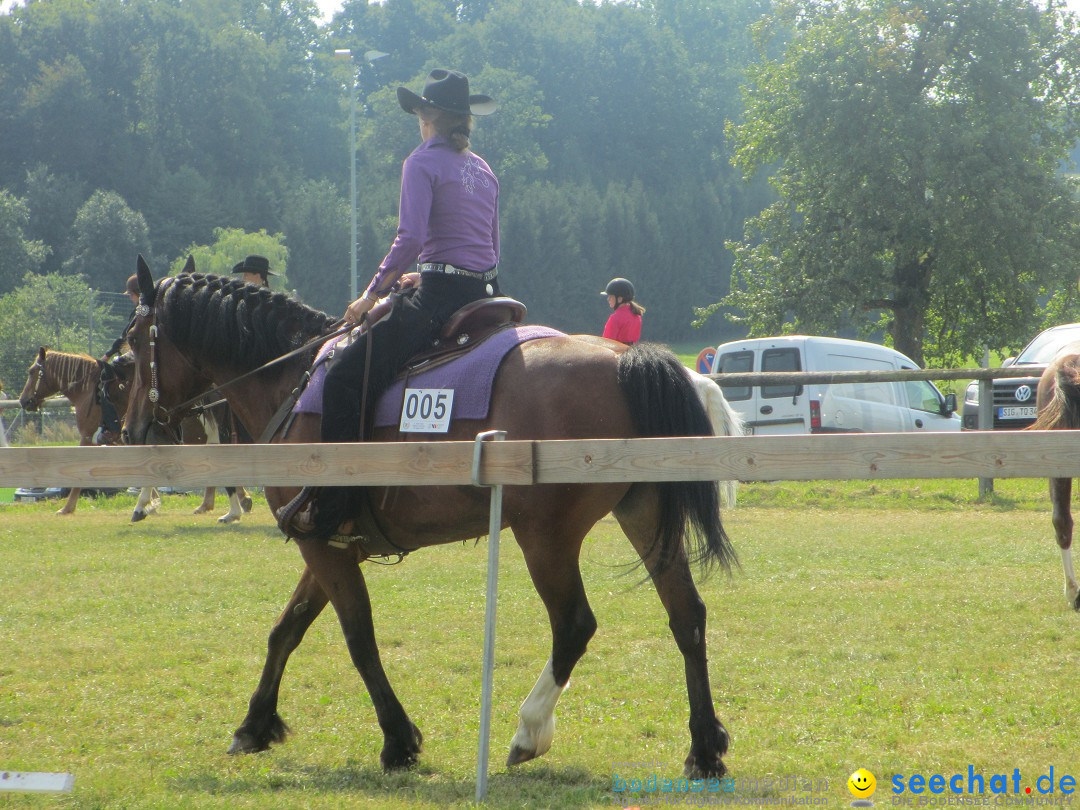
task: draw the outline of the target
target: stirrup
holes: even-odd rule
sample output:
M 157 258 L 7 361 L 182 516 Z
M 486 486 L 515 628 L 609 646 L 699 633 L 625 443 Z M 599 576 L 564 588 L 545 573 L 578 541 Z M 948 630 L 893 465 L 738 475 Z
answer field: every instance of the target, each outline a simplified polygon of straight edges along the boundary
M 289 537 L 297 540 L 326 539 L 317 522 L 316 516 L 317 500 L 319 488 L 315 486 L 305 486 L 291 501 L 278 509 L 276 513 L 277 524 L 281 532 Z

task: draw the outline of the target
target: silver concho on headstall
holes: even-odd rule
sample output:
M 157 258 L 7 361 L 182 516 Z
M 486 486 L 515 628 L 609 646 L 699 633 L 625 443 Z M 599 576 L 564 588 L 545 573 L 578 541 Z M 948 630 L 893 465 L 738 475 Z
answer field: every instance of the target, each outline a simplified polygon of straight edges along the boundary
M 151 309 L 148 305 L 140 303 L 136 306 L 135 311 L 136 316 L 141 317 L 146 317 L 150 315 Z

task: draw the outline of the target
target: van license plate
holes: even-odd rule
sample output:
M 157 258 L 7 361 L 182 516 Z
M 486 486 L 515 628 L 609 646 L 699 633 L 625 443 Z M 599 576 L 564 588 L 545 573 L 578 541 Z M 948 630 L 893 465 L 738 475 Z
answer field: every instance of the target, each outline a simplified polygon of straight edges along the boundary
M 1036 414 L 1036 406 L 1015 406 L 1013 407 L 1003 407 L 999 408 L 998 415 L 998 419 L 1014 419 L 1035 418 Z

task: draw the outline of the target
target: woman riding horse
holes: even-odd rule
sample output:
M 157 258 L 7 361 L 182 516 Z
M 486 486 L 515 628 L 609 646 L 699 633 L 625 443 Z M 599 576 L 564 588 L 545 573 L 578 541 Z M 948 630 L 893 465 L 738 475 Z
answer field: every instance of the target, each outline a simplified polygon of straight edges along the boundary
M 597 626 L 578 566 L 583 541 L 595 522 L 612 512 L 639 556 L 668 615 L 668 624 L 683 659 L 690 713 L 691 746 L 684 767 L 693 776 L 720 776 L 729 738 L 713 707 L 706 652 L 706 610 L 691 577 L 690 562 L 730 564 L 735 556 L 721 523 L 716 482 L 691 481 L 654 483 L 608 482 L 507 487 L 504 493 L 504 527 L 511 528 L 547 612 L 552 639 L 550 657 L 521 708 L 507 763 L 519 763 L 544 754 L 552 744 L 555 706 Z M 145 263 L 140 263 L 140 311 L 128 334 L 138 367 L 125 423 L 134 443 L 147 442 L 177 419 L 176 407 L 204 390 L 207 379 L 217 387 L 257 369 L 242 385 L 228 385 L 223 393 L 251 434 L 261 436 L 309 368 L 315 349 L 293 352 L 332 328 L 333 319 L 283 295 L 213 276 L 179 275 L 154 284 Z M 712 427 L 685 369 L 669 351 L 647 343 L 631 347 L 594 337 L 557 335 L 527 340 L 510 349 L 497 367 L 486 418 L 451 418 L 445 440 L 471 440 L 481 431 L 498 428 L 511 440 L 712 436 Z M 333 603 L 352 659 L 367 686 L 384 738 L 381 760 L 385 769 L 408 767 L 417 761 L 423 738 L 398 699 L 381 664 L 361 562 L 376 553 L 358 537 L 338 544 L 300 537 L 296 542 L 307 567 L 271 634 L 262 676 L 229 751 L 260 751 L 283 739 L 288 731 L 276 709 L 287 659 L 326 604 Z M 404 554 L 428 546 L 475 538 L 487 533 L 489 493 L 474 487 L 365 487 L 362 499 L 379 540 Z M 304 412 L 270 430 L 270 441 L 313 442 L 320 438 L 319 415 Z M 375 441 L 431 441 L 431 436 L 399 432 L 396 425 L 374 429 Z M 266 487 L 267 501 L 274 510 L 295 496 L 297 487 Z

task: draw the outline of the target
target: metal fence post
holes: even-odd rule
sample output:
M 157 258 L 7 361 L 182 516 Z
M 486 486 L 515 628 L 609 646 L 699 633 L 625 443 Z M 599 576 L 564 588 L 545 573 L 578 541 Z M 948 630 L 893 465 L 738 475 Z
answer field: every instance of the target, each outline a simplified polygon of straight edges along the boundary
M 482 676 L 482 687 L 477 770 L 476 801 L 481 802 L 486 795 L 490 741 L 490 728 L 492 703 L 496 608 L 499 553 L 499 537 L 501 526 L 502 498 L 502 484 L 491 486 L 480 481 L 480 466 L 483 442 L 487 440 L 501 441 L 506 438 L 506 431 L 490 430 L 476 435 L 472 471 L 472 483 L 476 486 L 490 486 L 492 491 L 489 518 L 489 538 Z
M 993 396 L 993 380 L 982 378 L 979 382 L 979 400 L 978 421 L 980 430 L 993 430 L 994 409 Z M 994 478 L 979 478 L 979 498 L 982 500 L 994 495 Z M 982 364 L 982 368 L 989 368 L 989 351 L 984 349 L 984 354 Z

